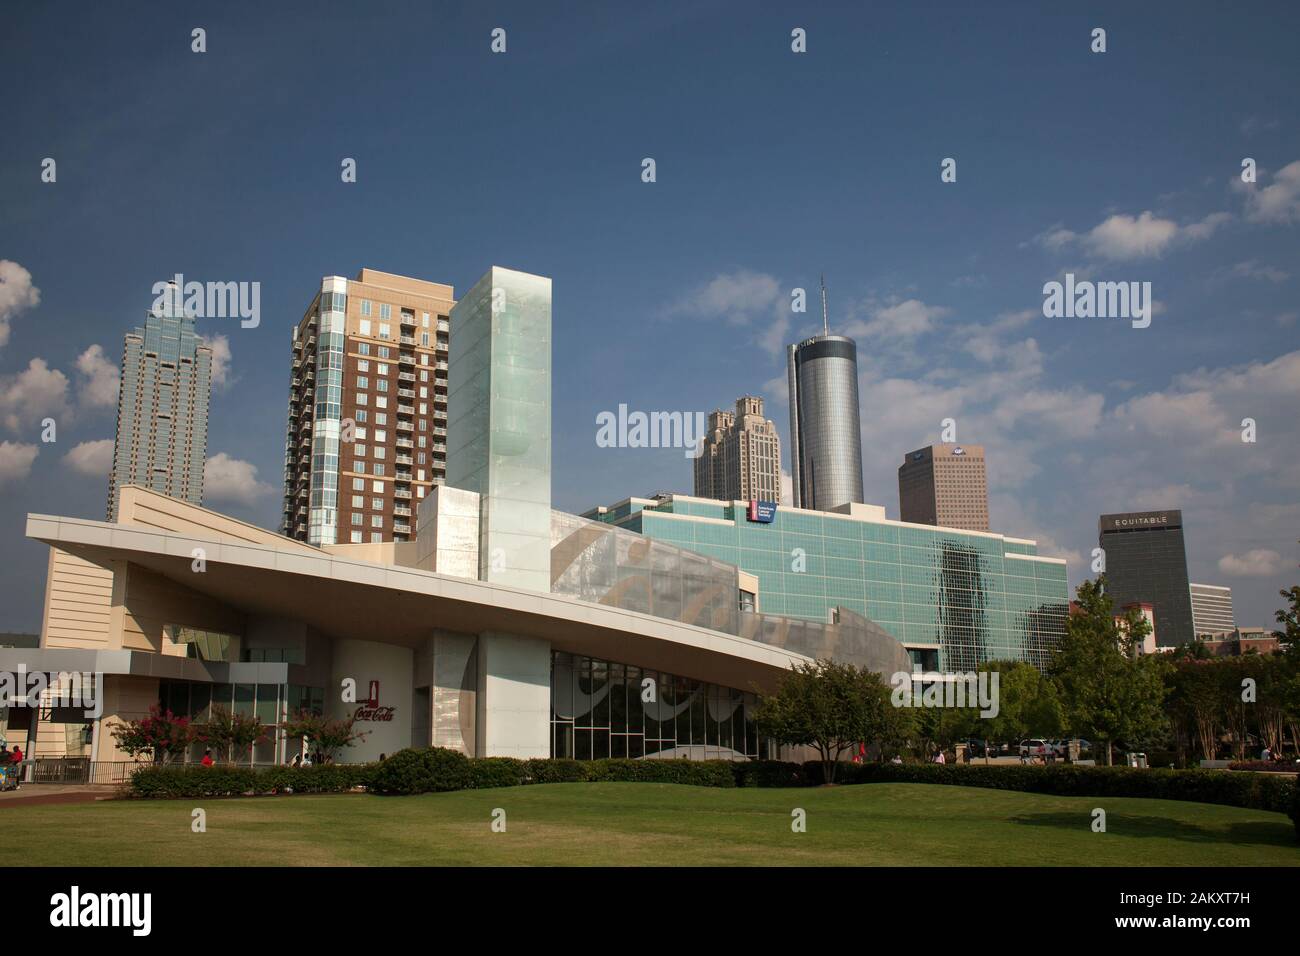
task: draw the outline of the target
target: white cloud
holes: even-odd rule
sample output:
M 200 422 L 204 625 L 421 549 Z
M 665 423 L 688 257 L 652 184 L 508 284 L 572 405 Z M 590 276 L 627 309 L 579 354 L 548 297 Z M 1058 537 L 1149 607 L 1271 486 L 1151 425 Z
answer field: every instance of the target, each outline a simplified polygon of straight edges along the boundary
M 202 338 L 202 343 L 212 349 L 211 370 L 211 381 L 214 388 L 223 387 L 228 384 L 230 371 L 231 353 L 228 336 L 222 334 Z
M 1211 213 L 1201 220 L 1181 226 L 1173 220 L 1157 216 L 1149 210 L 1134 216 L 1123 213 L 1111 215 L 1086 233 L 1079 234 L 1058 224 L 1034 237 L 1034 242 L 1052 251 L 1061 251 L 1076 244 L 1095 257 L 1116 261 L 1159 257 L 1177 242 L 1193 242 L 1207 239 L 1233 217 L 1225 212 Z
M 87 348 L 76 360 L 76 367 L 83 377 L 80 393 L 82 403 L 91 407 L 115 407 L 118 400 L 120 373 L 117 365 L 108 361 L 100 345 L 94 344 Z
M 1281 573 L 1283 566 L 1281 555 L 1276 551 L 1269 549 L 1252 549 L 1240 555 L 1228 554 L 1218 560 L 1218 569 L 1226 575 L 1236 577 L 1268 577 Z
M 850 337 L 875 341 L 886 338 L 899 339 L 912 339 L 934 330 L 939 320 L 950 315 L 953 311 L 947 307 L 929 305 L 914 298 L 893 304 L 877 306 L 870 309 L 866 319 L 858 319 L 848 323 L 844 333 Z
M 1260 264 L 1255 259 L 1234 264 L 1228 272 L 1231 276 L 1237 278 L 1263 279 L 1276 283 L 1282 282 L 1289 278 L 1290 274 L 1284 270 L 1277 267 Z
M 77 472 L 92 477 L 106 477 L 111 469 L 115 443 L 112 439 L 97 440 L 82 442 L 73 447 L 65 456 L 64 461 Z
M 256 466 L 249 462 L 230 457 L 227 453 L 221 452 L 206 461 L 204 473 L 204 499 L 216 501 L 229 501 L 251 505 L 274 491 L 270 484 L 258 480 Z
M 1300 160 L 1296 160 L 1281 169 L 1273 176 L 1270 184 L 1261 188 L 1259 184 L 1241 184 L 1239 176 L 1233 181 L 1234 188 L 1246 189 L 1246 216 L 1251 222 L 1282 224 L 1300 221 Z
M 26 369 L 14 375 L 0 377 L 0 419 L 9 430 L 14 431 L 37 424 L 45 417 L 59 418 L 66 410 L 68 387 L 68 380 L 62 372 L 50 368 L 43 358 L 32 358 Z
M 28 477 L 33 463 L 38 453 L 36 444 L 11 442 L 7 441 L 0 441 L 0 486 L 11 480 L 22 480 Z
M 669 309 L 669 313 L 720 318 L 733 325 L 746 325 L 756 318 L 770 316 L 774 303 L 786 297 L 777 279 L 770 275 L 742 269 L 731 273 L 722 273 L 681 299 Z
M 8 260 L 0 259 L 0 347 L 6 345 L 10 336 L 10 320 L 22 310 L 38 306 L 40 299 L 40 290 L 32 284 L 30 272 L 18 263 Z
M 1244 119 L 1240 125 L 1241 132 L 1248 137 L 1264 131 L 1274 131 L 1280 128 L 1280 122 L 1276 119 L 1267 119 L 1254 114 Z

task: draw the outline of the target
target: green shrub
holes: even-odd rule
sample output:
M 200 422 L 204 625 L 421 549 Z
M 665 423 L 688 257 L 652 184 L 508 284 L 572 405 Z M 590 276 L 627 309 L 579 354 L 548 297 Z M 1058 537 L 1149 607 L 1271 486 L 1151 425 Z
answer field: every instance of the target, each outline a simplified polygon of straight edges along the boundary
M 800 787 L 809 785 L 808 773 L 803 766 L 797 763 L 765 760 L 761 761 L 736 761 L 731 764 L 736 787 Z M 820 762 L 816 768 L 820 778 L 821 771 Z
M 605 781 L 668 783 L 712 787 L 732 788 L 736 785 L 731 762 L 719 760 L 697 761 L 680 759 L 648 760 L 624 759 L 604 759 L 589 762 L 588 767 L 588 779 L 596 783 Z
M 345 792 L 357 786 L 367 786 L 375 764 L 342 764 L 302 767 L 287 766 L 256 768 L 222 765 L 207 767 L 191 764 L 171 766 L 145 766 L 134 770 L 130 783 L 130 791 L 133 796 L 155 798 L 191 798 L 292 792 L 297 793 L 330 793 Z
M 526 761 L 505 757 L 490 757 L 492 758 L 472 759 L 468 761 L 472 788 L 481 789 L 499 787 L 520 786 L 529 782 Z
M 1296 830 L 1297 840 L 1300 841 L 1300 783 L 1293 788 L 1292 797 L 1292 802 L 1290 810 L 1290 815 Z
M 544 758 L 536 758 L 525 761 L 526 775 L 531 783 L 557 783 L 584 782 L 588 780 L 587 763 L 569 758 L 548 759 Z
M 371 787 L 375 792 L 387 794 L 411 794 L 460 790 L 473 786 L 473 777 L 469 758 L 456 750 L 436 748 L 406 749 L 390 756 L 376 768 L 371 779 Z
M 856 764 L 846 775 L 846 783 L 910 782 L 969 786 L 1070 796 L 1103 796 L 1136 797 L 1200 802 L 1287 813 L 1294 801 L 1295 782 L 1282 776 L 1199 770 L 1142 769 L 1122 767 L 1094 767 L 1071 765 L 1045 766 L 999 766 L 916 764 Z M 821 778 L 814 775 L 815 763 L 805 767 L 815 781 Z

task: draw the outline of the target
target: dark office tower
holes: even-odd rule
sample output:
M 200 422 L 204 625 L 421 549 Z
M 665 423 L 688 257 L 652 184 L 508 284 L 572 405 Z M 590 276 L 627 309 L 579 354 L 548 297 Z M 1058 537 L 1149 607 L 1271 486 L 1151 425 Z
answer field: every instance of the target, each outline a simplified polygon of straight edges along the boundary
M 1116 610 L 1130 603 L 1152 604 L 1156 625 L 1157 646 L 1174 646 L 1194 640 L 1191 599 L 1180 510 L 1163 511 L 1101 515 L 1099 522 L 1099 546 L 1104 550 L 1107 590 Z

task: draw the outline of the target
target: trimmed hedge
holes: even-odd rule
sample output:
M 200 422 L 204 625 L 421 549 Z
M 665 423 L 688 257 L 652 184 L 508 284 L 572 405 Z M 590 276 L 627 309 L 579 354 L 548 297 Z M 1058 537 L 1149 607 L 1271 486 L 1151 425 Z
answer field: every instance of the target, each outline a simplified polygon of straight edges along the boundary
M 1300 840 L 1300 783 L 1293 789 L 1292 804 L 1290 811 L 1290 815 L 1296 830 L 1297 839 Z
M 1151 798 L 1210 803 L 1290 814 L 1296 795 L 1296 782 L 1283 776 L 1203 770 L 1142 769 L 1123 767 L 1095 767 L 1071 765 L 1041 766 L 1028 765 L 998 766 L 918 764 L 851 764 L 837 769 L 837 778 L 844 784 L 902 782 L 966 786 L 1070 796 L 1107 796 Z M 821 782 L 821 764 L 811 763 L 805 768 L 813 782 Z
M 310 767 L 144 766 L 132 773 L 130 788 L 134 796 L 149 798 L 187 798 L 276 793 L 338 793 L 361 787 L 383 794 L 408 794 L 569 782 L 655 782 L 722 788 L 818 786 L 822 781 L 821 762 L 799 764 L 774 761 L 600 760 L 485 758 L 472 759 L 456 751 L 439 748 L 404 749 L 378 764 L 331 764 Z M 1106 796 L 1152 798 L 1210 803 L 1289 814 L 1300 838 L 1300 786 L 1288 775 L 1200 770 L 1143 769 L 1115 767 L 1013 765 L 1009 766 L 847 763 L 837 766 L 837 779 L 841 784 L 912 783 L 965 786 L 1069 796 Z
M 130 788 L 134 796 L 150 798 L 187 798 L 292 792 L 297 793 L 340 793 L 361 786 L 369 787 L 376 764 L 333 764 L 303 767 L 286 766 L 255 768 L 226 765 L 207 767 L 192 765 L 150 765 L 141 767 L 132 772 Z

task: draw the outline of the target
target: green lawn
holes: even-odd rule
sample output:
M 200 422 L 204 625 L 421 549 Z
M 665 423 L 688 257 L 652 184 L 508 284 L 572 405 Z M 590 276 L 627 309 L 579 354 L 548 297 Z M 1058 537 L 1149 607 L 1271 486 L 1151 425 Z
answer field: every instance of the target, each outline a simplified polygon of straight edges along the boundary
M 277 797 L 195 801 L 120 801 L 0 809 L 0 826 L 18 852 L 10 863 L 34 865 L 585 865 L 1285 865 L 1300 866 L 1300 851 L 1291 821 L 1283 815 L 1205 804 L 1130 798 L 1065 797 L 917 784 L 882 784 L 813 789 L 714 789 L 665 784 L 604 783 L 544 785 L 408 797 L 357 795 Z M 207 812 L 207 833 L 191 833 L 191 810 L 199 805 Z M 791 833 L 791 811 L 798 806 L 807 812 L 807 833 Z M 1092 808 L 1106 809 L 1108 833 L 1090 831 Z M 496 807 L 507 811 L 507 833 L 492 833 L 490 816 Z

